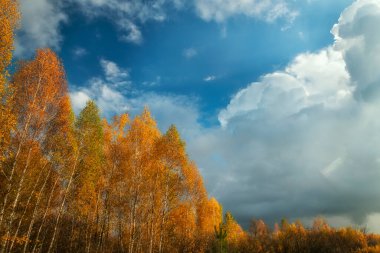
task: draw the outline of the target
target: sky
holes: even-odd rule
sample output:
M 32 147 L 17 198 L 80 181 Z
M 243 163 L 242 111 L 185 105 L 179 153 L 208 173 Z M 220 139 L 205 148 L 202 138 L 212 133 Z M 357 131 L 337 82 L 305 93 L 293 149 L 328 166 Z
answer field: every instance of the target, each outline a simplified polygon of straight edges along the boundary
M 176 125 L 186 142 L 189 156 L 198 164 L 210 196 L 215 196 L 226 210 L 230 210 L 238 221 L 246 228 L 251 218 L 261 218 L 271 224 L 285 217 L 291 220 L 300 219 L 309 225 L 314 216 L 323 216 L 334 225 L 366 226 L 369 231 L 380 232 L 380 116 L 380 56 L 380 1 L 375 0 L 151 0 L 20 0 L 23 17 L 21 30 L 17 33 L 15 54 L 17 59 L 32 57 L 35 48 L 52 47 L 62 60 L 66 70 L 74 110 L 77 114 L 89 99 L 96 100 L 105 118 L 125 112 L 135 115 L 141 112 L 145 104 L 149 107 L 163 132 L 172 124 Z

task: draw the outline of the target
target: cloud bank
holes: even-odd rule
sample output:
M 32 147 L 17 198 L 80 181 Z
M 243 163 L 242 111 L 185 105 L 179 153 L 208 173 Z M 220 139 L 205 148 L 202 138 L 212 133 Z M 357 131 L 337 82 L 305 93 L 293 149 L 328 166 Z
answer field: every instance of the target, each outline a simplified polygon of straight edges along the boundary
M 219 113 L 220 128 L 210 130 L 192 141 L 189 148 L 203 170 L 209 188 L 229 210 L 236 215 L 239 221 L 246 225 L 252 217 L 264 218 L 271 222 L 278 221 L 283 217 L 308 219 L 317 215 L 322 215 L 332 218 L 332 223 L 343 220 L 356 224 L 373 223 L 368 225 L 370 230 L 380 212 L 380 120 L 380 73 L 377 69 L 380 65 L 380 33 L 377 28 L 380 21 L 380 2 L 376 0 L 360 0 L 355 2 L 342 13 L 337 24 L 331 29 L 335 40 L 334 44 L 317 52 L 298 55 L 284 70 L 265 75 L 258 81 L 250 84 L 233 96 L 228 106 Z

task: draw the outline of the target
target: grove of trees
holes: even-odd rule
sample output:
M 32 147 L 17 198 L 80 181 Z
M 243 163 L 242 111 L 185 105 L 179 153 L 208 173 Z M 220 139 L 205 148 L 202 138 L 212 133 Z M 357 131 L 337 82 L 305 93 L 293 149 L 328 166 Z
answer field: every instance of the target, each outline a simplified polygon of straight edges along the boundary
M 349 228 L 334 229 L 321 219 L 317 219 L 312 228 L 307 229 L 299 222 L 290 225 L 285 221 L 270 230 L 262 220 L 253 220 L 249 231 L 244 231 L 229 212 L 222 216 L 222 207 L 215 198 L 209 198 L 196 164 L 190 160 L 186 152 L 185 144 L 175 126 L 171 126 L 165 133 L 161 133 L 147 107 L 140 115 L 132 118 L 127 113 L 116 116 L 110 121 L 102 118 L 99 109 L 94 101 L 89 101 L 79 115 L 74 114 L 71 105 L 64 67 L 57 55 L 51 49 L 38 49 L 32 59 L 17 62 L 10 75 L 15 30 L 19 27 L 20 14 L 17 0 L 0 0 L 0 253 L 17 252 L 150 252 L 248 252 L 267 253 L 320 252 L 349 253 L 380 252 L 380 236 L 368 235 L 362 231 Z
M 289 223 L 283 219 L 280 225 L 276 223 L 272 230 L 265 224 L 263 220 L 252 220 L 248 231 L 243 233 L 237 232 L 235 226 L 228 226 L 228 218 L 226 213 L 224 226 L 227 234 L 232 233 L 233 240 L 227 236 L 223 249 L 215 252 L 242 252 L 265 253 L 376 253 L 380 252 L 380 235 L 374 234 L 367 234 L 364 229 L 344 228 L 331 228 L 324 219 L 320 218 L 315 219 L 312 226 L 306 229 L 300 221 L 293 223 Z
M 72 111 L 64 68 L 56 54 L 50 49 L 38 49 L 33 59 L 18 62 L 12 75 L 7 71 L 12 60 L 15 29 L 19 26 L 20 15 L 17 2 L 13 0 L 0 0 L 0 177 L 0 252 L 203 252 L 210 248 L 214 238 L 213 227 L 221 222 L 222 212 L 220 205 L 214 198 L 209 199 L 197 167 L 187 156 L 184 143 L 175 126 L 171 126 L 166 133 L 161 133 L 147 108 L 132 120 L 127 113 L 117 116 L 110 122 L 101 118 L 99 110 L 94 101 L 89 101 L 77 118 Z

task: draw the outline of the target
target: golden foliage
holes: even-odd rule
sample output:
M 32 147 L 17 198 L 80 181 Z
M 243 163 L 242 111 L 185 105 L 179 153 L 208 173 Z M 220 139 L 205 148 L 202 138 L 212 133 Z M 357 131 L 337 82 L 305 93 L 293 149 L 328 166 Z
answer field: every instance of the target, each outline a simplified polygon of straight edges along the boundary
M 12 58 L 12 54 L 14 42 L 14 30 L 18 27 L 20 18 L 20 14 L 19 9 L 18 2 L 13 0 L 0 0 L 0 35 L 1 33 L 0 40 L 0 73 L 4 75 L 6 69 L 10 63 Z
M 20 16 L 18 5 L 18 2 L 13 0 L 0 0 L 0 40 L 0 164 L 5 158 L 6 154 L 4 153 L 7 145 L 9 144 L 10 138 L 10 132 L 13 128 L 15 123 L 15 116 L 11 113 L 13 93 L 7 82 L 8 76 L 7 68 L 11 62 L 14 42 L 14 33 L 19 24 Z

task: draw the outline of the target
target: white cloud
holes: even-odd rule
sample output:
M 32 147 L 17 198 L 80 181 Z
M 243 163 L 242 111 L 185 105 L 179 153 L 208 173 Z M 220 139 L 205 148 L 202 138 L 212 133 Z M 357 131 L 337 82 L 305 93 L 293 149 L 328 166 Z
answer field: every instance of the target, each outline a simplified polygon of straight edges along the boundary
M 93 99 L 100 108 L 103 114 L 108 117 L 125 112 L 131 108 L 125 96 L 120 90 L 126 91 L 130 91 L 130 87 L 132 83 L 130 79 L 129 70 L 120 67 L 114 62 L 101 58 L 100 63 L 103 71 L 104 77 L 94 77 L 90 79 L 84 87 L 73 87 L 73 91 L 70 93 L 73 106 L 75 113 L 79 113 L 83 108 L 88 100 Z
M 91 99 L 87 93 L 86 90 L 78 90 L 80 91 L 75 91 L 70 93 L 71 100 L 74 111 L 74 112 L 78 114 L 80 110 L 84 108 L 88 100 L 89 101 Z
M 282 18 L 286 20 L 291 23 L 298 14 L 298 12 L 292 9 L 289 6 L 288 2 L 284 0 L 195 0 L 195 7 L 198 14 L 203 20 L 210 21 L 223 22 L 229 18 L 236 15 L 242 15 L 250 17 L 258 18 L 264 20 L 268 22 L 274 22 L 274 21 Z
M 219 117 L 222 126 L 226 126 L 235 117 L 255 113 L 254 117 L 264 116 L 268 116 L 279 119 L 285 117 L 290 117 L 298 113 L 307 108 L 315 106 L 322 105 L 328 108 L 332 108 L 344 106 L 351 96 L 352 88 L 348 85 L 349 81 L 349 76 L 345 69 L 345 65 L 341 53 L 335 50 L 330 47 L 314 54 L 308 53 L 299 55 L 295 59 L 284 71 L 280 71 L 269 74 L 262 77 L 260 82 L 256 82 L 251 84 L 246 88 L 240 91 L 232 98 L 228 107 L 220 112 Z
M 121 37 L 122 40 L 133 43 L 137 44 L 141 44 L 143 40 L 142 34 L 140 30 L 137 26 L 137 25 L 133 23 L 129 20 L 123 20 L 123 19 L 118 22 L 119 26 L 126 34 L 123 34 Z
M 114 62 L 108 60 L 102 59 L 101 58 L 100 63 L 100 64 L 104 72 L 106 81 L 116 87 L 127 87 L 131 85 L 129 70 L 120 67 Z
M 60 32 L 60 25 L 68 20 L 67 16 L 63 11 L 61 1 L 34 0 L 32 1 L 20 1 L 20 6 L 22 15 L 21 26 L 21 30 L 18 31 L 16 38 L 16 57 L 32 55 L 35 49 L 43 47 L 48 47 L 59 50 L 62 39 Z
M 203 80 L 206 82 L 210 82 L 216 80 L 217 77 L 213 75 L 208 75 L 210 76 L 206 76 Z
M 332 30 L 336 40 L 335 46 L 338 50 L 342 51 L 353 82 L 357 85 L 357 91 L 356 95 L 368 100 L 374 93 L 378 93 L 380 74 L 378 70 L 380 63 L 380 34 L 377 30 L 377 27 L 380 22 L 380 2 L 376 0 L 361 0 L 353 3 L 351 7 L 346 9 L 342 14 L 339 20 L 339 23 L 334 26 Z
M 100 107 L 103 114 L 106 115 L 118 114 L 126 112 L 129 110 L 129 107 L 124 96 L 118 91 L 113 89 L 105 84 L 98 86 L 98 90 L 99 91 L 96 91 L 101 93 L 93 94 L 93 96 L 96 100 L 98 106 Z M 96 92 L 95 87 L 97 87 L 96 85 L 94 88 L 93 86 L 93 92 Z
M 91 99 L 95 101 L 101 110 L 104 115 L 111 117 L 117 114 L 126 112 L 129 108 L 125 98 L 120 92 L 115 89 L 111 85 L 107 83 L 103 80 L 99 78 L 92 78 L 88 83 L 87 87 L 75 88 L 75 86 L 73 90 L 70 94 L 73 106 L 74 112 L 77 114 L 83 109 L 87 101 Z
M 194 57 L 198 55 L 198 51 L 194 48 L 188 48 L 183 51 L 183 56 L 188 59 L 194 58 Z
M 129 77 L 129 75 L 128 71 L 122 71 L 116 63 L 114 62 L 103 59 L 101 59 L 100 63 L 106 76 L 108 79 L 112 79 L 121 77 L 125 78 Z

